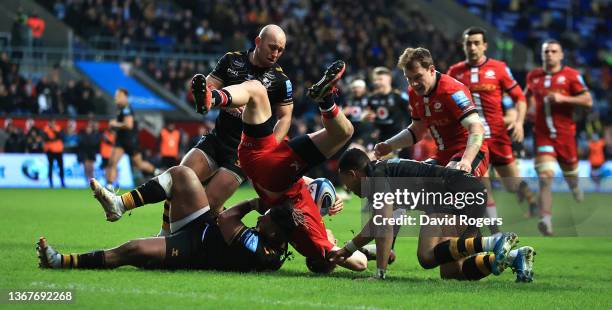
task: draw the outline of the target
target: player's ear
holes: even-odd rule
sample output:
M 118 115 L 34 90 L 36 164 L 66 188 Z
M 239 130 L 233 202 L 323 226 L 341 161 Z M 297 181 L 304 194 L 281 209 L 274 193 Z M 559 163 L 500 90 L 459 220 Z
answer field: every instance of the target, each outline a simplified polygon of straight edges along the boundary
M 255 39 L 255 44 L 258 48 L 261 43 L 261 37 L 259 36 L 258 35 Z

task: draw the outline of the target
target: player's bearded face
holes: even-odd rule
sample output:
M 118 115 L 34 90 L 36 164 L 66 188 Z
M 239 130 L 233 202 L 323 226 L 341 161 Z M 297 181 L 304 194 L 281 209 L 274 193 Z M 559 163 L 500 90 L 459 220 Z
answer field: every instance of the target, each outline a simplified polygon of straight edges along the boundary
M 463 46 L 466 57 L 469 61 L 474 61 L 474 62 L 478 61 L 483 57 L 485 52 L 487 48 L 487 43 L 485 43 L 483 39 L 482 34 L 476 34 L 472 35 L 466 35 L 464 38 Z
M 418 95 L 423 96 L 427 95 L 431 90 L 435 83 L 435 68 L 433 65 L 428 68 L 424 68 L 418 63 L 410 67 L 404 68 L 404 74 L 410 86 Z

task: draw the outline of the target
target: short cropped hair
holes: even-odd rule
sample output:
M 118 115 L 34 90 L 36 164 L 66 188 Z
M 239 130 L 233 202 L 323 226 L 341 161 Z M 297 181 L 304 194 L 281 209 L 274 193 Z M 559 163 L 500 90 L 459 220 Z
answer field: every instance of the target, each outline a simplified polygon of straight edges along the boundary
M 467 28 L 463 33 L 463 37 L 472 35 L 481 34 L 483 39 L 483 42 L 487 43 L 486 30 L 480 27 L 476 27 L 474 26 Z
M 127 98 L 129 95 L 129 93 L 127 89 L 122 87 L 121 87 L 116 90 L 122 92 Z
M 545 44 L 556 44 L 560 46 L 561 48 L 562 46 L 562 45 L 559 40 L 553 39 L 549 39 L 545 40 L 542 44 L 542 45 Z
M 433 60 L 430 52 L 426 49 L 421 47 L 415 48 L 406 48 L 400 57 L 399 56 L 398 67 L 401 69 L 408 69 L 415 68 L 416 64 L 420 64 L 424 68 L 428 68 L 433 64 Z
M 344 153 L 340 158 L 338 164 L 338 168 L 341 172 L 344 171 L 350 170 L 363 171 L 366 167 L 370 161 L 370 160 L 366 153 L 359 149 L 355 148 L 351 148 Z
M 387 67 L 382 66 L 374 68 L 372 73 L 374 76 L 381 75 L 391 75 L 391 71 Z

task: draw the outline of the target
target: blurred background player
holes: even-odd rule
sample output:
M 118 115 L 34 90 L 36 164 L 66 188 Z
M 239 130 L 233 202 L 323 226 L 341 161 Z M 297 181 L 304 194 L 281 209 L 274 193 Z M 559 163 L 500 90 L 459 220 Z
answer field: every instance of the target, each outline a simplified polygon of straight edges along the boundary
M 585 197 L 579 186 L 578 177 L 578 163 L 576 137 L 576 124 L 573 119 L 575 107 L 590 108 L 592 105 L 592 99 L 587 87 L 580 73 L 576 70 L 562 64 L 564 56 L 561 44 L 555 40 L 547 40 L 542 44 L 541 53 L 543 66 L 532 70 L 528 73 L 526 94 L 530 105 L 535 105 L 536 116 L 534 129 L 536 154 L 535 161 L 535 167 L 538 173 L 540 190 L 538 201 L 541 217 L 537 227 L 543 235 L 548 236 L 553 234 L 552 219 L 552 179 L 554 175 L 555 163 L 557 161 L 576 201 L 581 202 Z
M 117 164 L 123 154 L 127 154 L 130 158 L 132 164 L 135 168 L 140 170 L 144 173 L 158 175 L 160 171 L 153 166 L 150 162 L 143 160 L 138 139 L 137 123 L 135 119 L 134 112 L 128 101 L 128 91 L 123 88 L 118 88 L 115 92 L 114 99 L 118 109 L 117 118 L 109 121 L 109 127 L 115 131 L 115 143 L 112 149 L 106 171 L 107 187 L 112 188 L 117 176 Z
M 463 47 L 465 55 L 465 61 L 453 64 L 446 73 L 466 85 L 470 91 L 485 130 L 485 140 L 488 146 L 490 163 L 501 178 L 502 183 L 510 192 L 517 193 L 521 202 L 526 196 L 530 204 L 535 204 L 535 198 L 521 178 L 513 153 L 511 140 L 507 133 L 502 106 L 503 93 L 505 92 L 512 98 L 516 111 L 516 117 L 509 126 L 513 129 L 513 140 L 520 142 L 524 139 L 523 127 L 526 111 L 526 104 L 525 97 L 520 87 L 513 77 L 509 68 L 504 62 L 490 58 L 485 55 L 488 46 L 486 32 L 483 28 L 476 27 L 470 27 L 463 32 Z M 485 184 L 489 190 L 487 209 L 487 215 L 491 218 L 497 218 L 496 204 L 491 191 L 491 184 L 489 178 L 483 178 Z M 498 232 L 498 227 L 490 227 L 492 232 Z
M 99 150 L 101 141 L 101 134 L 98 130 L 97 126 L 97 122 L 90 120 L 85 128 L 80 131 L 79 136 L 79 141 L 78 156 L 81 162 L 83 162 L 84 166 L 86 181 L 94 177 L 94 163 L 96 159 L 96 155 Z
M 363 79 L 354 79 L 350 85 L 350 95 L 343 108 L 343 112 L 352 124 L 354 129 L 354 133 L 350 140 L 351 147 L 360 147 L 366 149 L 368 148 L 368 144 L 371 143 L 372 126 L 371 122 L 367 122 L 363 121 L 364 114 L 368 107 L 367 85 Z
M 162 166 L 166 169 L 174 166 L 178 164 L 179 152 L 180 142 L 181 144 L 180 135 L 181 137 L 180 131 L 176 128 L 174 123 L 168 123 L 165 127 L 161 129 L 160 134 L 160 154 L 162 162 Z
M 407 98 L 403 98 L 398 90 L 392 88 L 392 78 L 391 71 L 385 67 L 375 67 L 372 73 L 373 92 L 368 98 L 368 103 L 369 111 L 366 117 L 366 120 L 373 121 L 375 129 L 377 129 L 378 133 L 377 141 L 385 141 L 407 126 L 410 122 L 410 116 Z
M 64 153 L 63 132 L 60 126 L 56 124 L 55 119 L 50 119 L 47 125 L 43 130 L 44 136 L 44 148 L 48 161 L 48 172 L 49 186 L 53 189 L 53 175 L 54 161 L 58 164 L 60 180 L 62 188 L 65 188 L 64 174 L 63 151 Z
M 109 127 L 101 133 L 99 148 L 99 152 L 101 157 L 101 164 L 100 168 L 105 170 L 108 166 L 109 160 L 115 141 L 115 134 Z

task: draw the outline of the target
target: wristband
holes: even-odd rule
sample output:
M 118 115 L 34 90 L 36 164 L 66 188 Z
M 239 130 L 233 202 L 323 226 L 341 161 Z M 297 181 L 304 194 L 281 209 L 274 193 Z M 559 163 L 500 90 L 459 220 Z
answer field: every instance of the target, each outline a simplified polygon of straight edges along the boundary
M 345 245 L 346 250 L 350 252 L 351 254 L 358 250 L 358 249 L 355 245 L 352 240 L 349 240 Z

